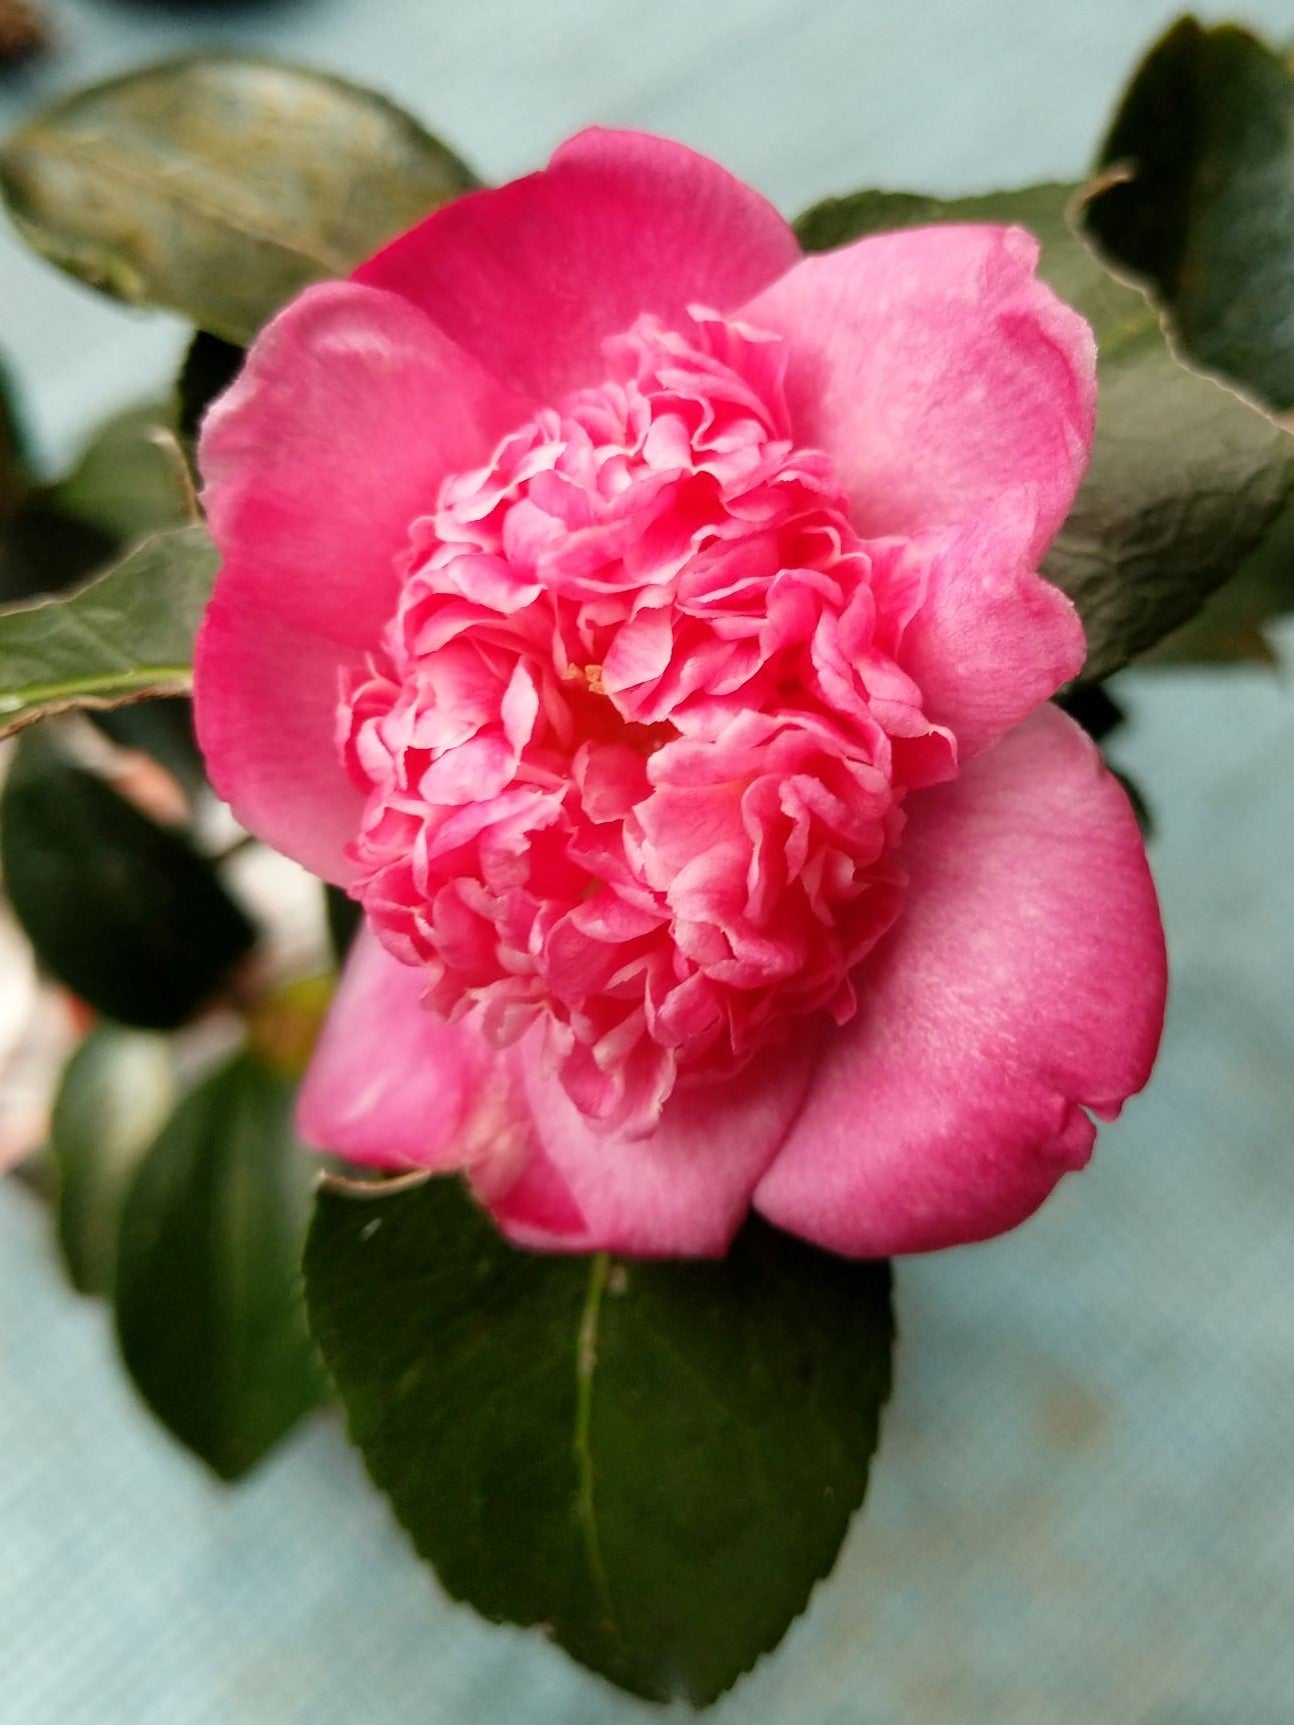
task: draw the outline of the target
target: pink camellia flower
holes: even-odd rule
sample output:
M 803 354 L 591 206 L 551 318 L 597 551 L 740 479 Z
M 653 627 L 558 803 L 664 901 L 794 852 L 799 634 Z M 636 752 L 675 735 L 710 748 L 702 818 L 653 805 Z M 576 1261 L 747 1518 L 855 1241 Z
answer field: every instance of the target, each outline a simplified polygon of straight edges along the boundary
M 357 897 L 367 917 L 301 1097 L 305 1136 L 362 1164 L 465 1172 L 508 1236 L 528 1246 L 650 1254 L 719 1254 L 751 1206 L 778 1225 L 845 1254 L 909 1252 L 979 1238 L 1015 1225 L 1090 1154 L 1095 1127 L 1146 1081 L 1161 1028 L 1165 980 L 1160 922 L 1136 820 L 1089 740 L 1046 699 L 1081 667 L 1085 644 L 1074 608 L 1034 571 L 1072 502 L 1093 438 L 1094 348 L 1088 327 L 1034 278 L 1037 244 L 1018 228 L 951 226 L 883 235 L 807 259 L 771 206 L 705 158 L 652 137 L 593 130 L 564 145 L 546 171 L 444 207 L 341 283 L 311 287 L 271 323 L 205 424 L 200 452 L 208 514 L 225 561 L 198 645 L 197 720 L 214 783 L 251 831 Z

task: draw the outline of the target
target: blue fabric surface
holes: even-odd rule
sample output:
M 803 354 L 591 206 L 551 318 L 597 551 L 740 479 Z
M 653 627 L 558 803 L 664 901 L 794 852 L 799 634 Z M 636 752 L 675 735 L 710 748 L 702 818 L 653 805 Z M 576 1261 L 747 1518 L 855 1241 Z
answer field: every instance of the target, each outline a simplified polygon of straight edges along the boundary
M 1148 788 L 1159 825 L 1153 851 L 1173 953 L 1174 989 L 1162 1061 L 1152 1087 L 1102 1139 L 1094 1165 L 1012 1238 L 900 1267 L 898 1383 L 871 1499 L 834 1574 L 781 1650 L 714 1712 L 721 1725 L 1284 1725 L 1294 1718 L 1294 1228 L 1294 952 L 1294 701 L 1281 678 L 1250 672 L 1125 677 L 1133 722 L 1116 755 Z M 104 1313 L 62 1289 L 39 1208 L 14 1186 L 0 1187 L 0 1720 L 26 1725 L 466 1725 L 502 1719 L 565 1725 L 651 1718 L 529 1634 L 489 1629 L 446 1601 L 410 1555 L 331 1417 L 319 1416 L 242 1489 L 223 1492 L 146 1420 L 120 1375 Z M 69 0 L 55 7 L 67 48 L 48 70 L 0 91 L 5 125 L 50 91 L 200 41 L 226 40 L 296 55 L 381 86 L 425 117 L 492 178 L 532 167 L 562 135 L 593 118 L 671 132 L 713 152 L 793 211 L 819 196 L 867 183 L 954 191 L 1078 172 L 1088 157 L 1118 82 L 1172 9 L 1112 0 L 1064 8 L 911 0 L 903 6 L 737 0 L 631 6 L 596 0 L 288 4 L 197 12 Z M 183 340 L 178 323 L 116 309 L 55 276 L 0 236 L 0 343 L 52 460 L 105 410 L 163 382 Z M 1294 34 L 1294 7 L 1268 3 L 1247 9 L 1274 36 Z

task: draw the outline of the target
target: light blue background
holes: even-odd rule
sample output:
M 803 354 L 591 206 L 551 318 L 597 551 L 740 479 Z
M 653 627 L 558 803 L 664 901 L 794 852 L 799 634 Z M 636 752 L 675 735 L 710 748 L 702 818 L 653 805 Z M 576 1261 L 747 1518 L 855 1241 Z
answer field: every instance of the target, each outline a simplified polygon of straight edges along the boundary
M 1156 1081 L 1103 1141 L 1094 1166 L 1011 1239 L 900 1267 L 900 1373 L 870 1505 L 805 1621 L 713 1717 L 738 1725 L 1289 1725 L 1294 1718 L 1294 885 L 1294 703 L 1282 678 L 1251 673 L 1126 677 L 1122 693 L 1136 718 L 1117 754 L 1149 789 L 1160 825 L 1154 853 L 1174 961 L 1173 1007 Z M 651 1718 L 529 1634 L 488 1629 L 444 1600 L 410 1555 L 330 1418 L 316 1419 L 240 1491 L 223 1493 L 146 1421 L 122 1380 L 101 1312 L 61 1290 L 40 1212 L 15 1188 L 0 1188 L 0 1721 L 10 1725 L 581 1725 Z M 1078 172 L 1090 156 L 1116 87 L 1172 8 L 1120 0 L 1049 4 L 745 0 L 456 0 L 318 0 L 214 11 L 201 26 L 159 6 L 48 0 L 66 45 L 47 71 L 0 90 L 5 125 L 46 92 L 198 42 L 228 41 L 292 54 L 384 88 L 440 130 L 492 179 L 532 168 L 564 134 L 593 119 L 671 132 L 721 158 L 793 212 L 819 196 L 869 183 L 953 192 Z M 43 451 L 55 460 L 104 409 L 155 389 L 181 348 L 178 324 L 116 309 L 55 276 L 0 234 L 0 352 L 14 367 Z M 1294 35 L 1294 5 L 1270 1 L 1247 15 L 1278 38 Z

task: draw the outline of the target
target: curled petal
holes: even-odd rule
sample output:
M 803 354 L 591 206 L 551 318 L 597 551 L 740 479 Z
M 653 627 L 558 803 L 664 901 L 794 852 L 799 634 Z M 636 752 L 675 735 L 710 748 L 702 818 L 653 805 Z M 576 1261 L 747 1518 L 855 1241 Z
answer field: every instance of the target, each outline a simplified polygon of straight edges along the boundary
M 609 1250 L 636 1256 L 714 1256 L 723 1254 L 747 1212 L 752 1191 L 783 1141 L 804 1098 L 813 1070 L 812 1038 L 801 1036 L 734 1079 L 674 1092 L 654 1133 L 638 1138 L 602 1132 L 581 1115 L 555 1077 L 540 1034 L 532 1033 L 513 1055 L 520 1070 L 534 1135 L 532 1152 L 516 1182 L 502 1188 L 477 1181 L 504 1232 L 521 1245 L 565 1251 Z

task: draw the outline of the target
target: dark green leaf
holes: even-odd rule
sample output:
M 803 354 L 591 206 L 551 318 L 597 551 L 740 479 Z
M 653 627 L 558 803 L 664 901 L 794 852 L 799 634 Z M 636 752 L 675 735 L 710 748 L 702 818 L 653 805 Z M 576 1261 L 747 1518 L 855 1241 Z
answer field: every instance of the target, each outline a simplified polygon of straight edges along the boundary
M 29 121 L 0 152 L 0 184 L 19 232 L 47 258 L 103 291 L 134 304 L 169 307 L 227 341 L 244 344 L 268 317 L 311 280 L 344 275 L 382 244 L 476 182 L 461 161 L 388 100 L 336 78 L 269 61 L 224 53 L 192 57 L 138 71 L 60 100 Z
M 0 800 L 0 851 L 8 900 L 46 968 L 77 995 L 114 1020 L 144 1028 L 163 1029 L 181 1026 L 216 993 L 254 941 L 254 928 L 224 890 L 213 868 L 179 833 L 153 823 L 98 777 L 66 763 L 39 732 L 24 737 Z
M 754 1222 L 722 1262 L 631 1262 L 532 1255 L 509 1247 L 453 1179 L 321 1191 L 304 1259 L 310 1321 L 371 1474 L 448 1590 L 492 1619 L 540 1625 L 572 1655 L 625 1688 L 651 1698 L 710 1703 L 779 1640 L 835 1558 L 851 1516 L 862 1500 L 889 1380 L 892 1333 L 887 1266 L 834 1259 Z
M 145 1157 L 123 1207 L 117 1260 L 116 1319 L 122 1353 L 136 1386 L 158 1418 L 222 1478 L 235 1479 L 248 1471 L 321 1399 L 324 1384 L 307 1335 L 300 1293 L 298 1259 L 314 1168 L 291 1130 L 294 1089 L 244 1054 L 209 1077 L 182 1102 Z
M 1106 270 L 1070 224 L 1068 209 L 1080 189 L 1050 185 L 947 202 L 901 194 L 867 193 L 822 204 L 802 217 L 796 228 L 808 250 L 823 249 L 883 229 L 943 221 L 1012 221 L 1030 228 L 1043 243 L 1041 274 L 1094 325 L 1100 351 L 1098 425 L 1091 465 L 1073 510 L 1047 558 L 1043 571 L 1075 601 L 1088 637 L 1086 680 L 1099 681 L 1187 620 L 1261 542 L 1294 486 L 1294 444 L 1273 421 L 1238 395 L 1178 362 L 1165 340 L 1158 316 L 1141 293 Z
M 173 1062 L 168 1042 L 161 1037 L 106 1024 L 93 1030 L 72 1056 L 64 1072 L 51 1119 L 50 1147 L 57 1174 L 57 1234 L 70 1281 L 83 1294 L 108 1294 L 113 1286 L 121 1203 L 138 1163 L 170 1113 L 174 1100 Z
M 0 737 L 51 714 L 78 707 L 110 707 L 153 696 L 186 693 L 190 689 L 193 640 L 214 579 L 218 556 L 205 529 L 194 525 L 149 538 L 113 568 L 74 594 L 0 612 Z
M 202 418 L 211 402 L 232 382 L 243 362 L 246 349 L 200 330 L 196 334 L 187 351 L 176 385 L 179 434 L 185 446 L 191 451 L 196 439 Z
M 1190 17 L 1180 20 L 1152 50 L 1133 78 L 1101 150 L 1102 166 L 1127 168 L 1132 177 L 1104 188 L 1086 211 L 1087 224 L 1111 257 L 1148 281 L 1167 305 L 1184 346 L 1198 360 L 1251 389 L 1281 410 L 1294 406 L 1294 202 L 1294 78 L 1286 62 L 1252 35 L 1232 24 L 1206 30 Z

